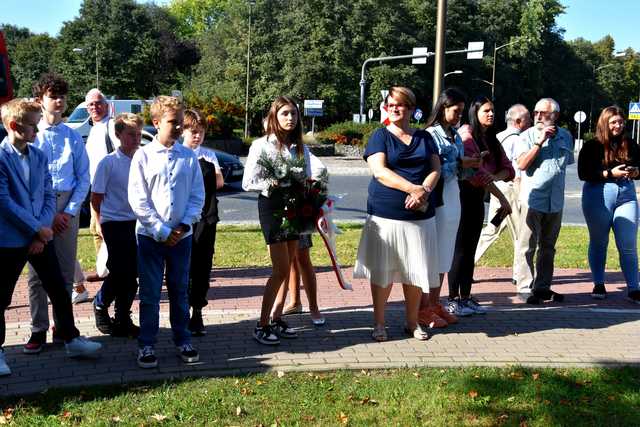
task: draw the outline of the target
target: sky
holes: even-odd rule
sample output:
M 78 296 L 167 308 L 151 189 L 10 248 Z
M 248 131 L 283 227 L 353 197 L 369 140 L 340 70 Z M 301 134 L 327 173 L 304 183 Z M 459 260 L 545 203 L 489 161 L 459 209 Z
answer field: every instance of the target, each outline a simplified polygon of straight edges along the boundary
M 637 26 L 640 19 L 640 0 L 617 0 L 610 3 L 604 0 L 560 0 L 566 7 L 566 13 L 557 19 L 557 24 L 566 30 L 564 39 L 569 40 L 581 37 L 591 41 L 596 41 L 608 34 L 612 36 L 616 42 L 616 50 L 622 50 L 630 46 L 636 51 L 640 51 L 640 30 Z M 53 36 L 57 35 L 64 22 L 72 19 L 77 16 L 82 0 L 0 0 L 0 23 L 6 23 L 29 28 L 32 32 L 39 33 L 45 32 Z M 160 5 L 167 3 L 171 0 L 149 0 Z M 146 0 L 137 0 L 142 3 Z

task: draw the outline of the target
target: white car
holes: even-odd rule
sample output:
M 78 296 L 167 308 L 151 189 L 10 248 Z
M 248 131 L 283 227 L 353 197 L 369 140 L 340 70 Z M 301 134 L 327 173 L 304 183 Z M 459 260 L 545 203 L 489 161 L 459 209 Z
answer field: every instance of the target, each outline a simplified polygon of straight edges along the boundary
M 89 113 L 86 107 L 86 103 L 82 102 L 73 110 L 66 123 L 70 127 L 77 131 L 82 136 L 84 141 L 86 141 L 92 126 Z M 153 100 L 107 100 L 109 107 L 109 113 L 110 117 L 114 117 L 119 114 L 127 112 L 130 113 L 141 114 L 145 104 L 150 104 Z

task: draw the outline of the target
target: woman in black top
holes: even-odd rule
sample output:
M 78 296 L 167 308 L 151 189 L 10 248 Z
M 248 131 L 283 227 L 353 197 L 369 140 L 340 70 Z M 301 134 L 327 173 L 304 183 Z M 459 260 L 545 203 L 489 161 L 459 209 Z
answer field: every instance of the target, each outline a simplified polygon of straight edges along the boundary
M 582 207 L 590 237 L 588 255 L 594 286 L 591 296 L 596 299 L 603 299 L 607 296 L 604 281 L 604 273 L 609 235 L 609 230 L 613 229 L 616 245 L 619 251 L 620 263 L 627 285 L 629 301 L 640 304 L 640 291 L 638 287 L 638 263 L 636 242 L 638 225 L 638 206 L 633 179 L 638 179 L 640 162 L 637 144 L 624 136 L 624 111 L 616 106 L 610 106 L 603 110 L 598 120 L 596 131 L 596 138 L 585 143 L 579 154 L 578 167 L 579 178 L 584 181 L 582 197 Z

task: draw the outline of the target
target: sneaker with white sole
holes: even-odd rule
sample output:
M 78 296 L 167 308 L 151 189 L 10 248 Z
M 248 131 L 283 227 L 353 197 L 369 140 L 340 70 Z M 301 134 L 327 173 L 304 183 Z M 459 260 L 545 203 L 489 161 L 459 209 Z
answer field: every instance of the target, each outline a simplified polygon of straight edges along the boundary
M 87 289 L 83 287 L 83 291 L 78 292 L 74 286 L 74 288 L 72 292 L 72 304 L 78 304 L 80 303 L 89 301 L 89 294 Z
M 266 345 L 276 345 L 280 344 L 279 338 L 273 331 L 270 325 L 262 326 L 261 327 L 258 323 L 254 330 L 253 335 L 254 339 L 261 344 Z
M 6 364 L 6 359 L 5 355 L 4 350 L 0 348 L 0 376 L 6 376 L 11 374 L 11 371 L 7 363 Z
M 592 291 L 591 296 L 594 299 L 600 300 L 604 300 L 606 298 L 607 294 L 606 288 L 604 284 L 595 284 Z
M 456 316 L 461 317 L 467 317 L 472 315 L 474 311 L 462 304 L 459 298 L 449 299 L 445 308 L 447 312 Z
M 139 367 L 145 369 L 154 368 L 158 366 L 158 362 L 153 346 L 145 346 L 138 349 L 137 363 Z
M 180 356 L 184 363 L 194 363 L 199 361 L 199 354 L 197 350 L 193 348 L 192 344 L 184 344 L 180 346 L 176 346 Z
M 101 344 L 90 340 L 83 336 L 78 336 L 69 342 L 65 344 L 67 355 L 72 358 L 77 357 L 94 357 L 98 354 L 102 347 Z
M 297 333 L 294 328 L 289 327 L 287 323 L 280 318 L 278 319 L 274 319 L 271 323 L 271 327 L 275 334 L 282 338 L 290 339 L 297 338 Z
M 487 312 L 487 308 L 480 305 L 477 300 L 470 296 L 471 297 L 465 298 L 461 298 L 460 303 L 471 310 L 472 310 L 473 314 L 486 314 Z

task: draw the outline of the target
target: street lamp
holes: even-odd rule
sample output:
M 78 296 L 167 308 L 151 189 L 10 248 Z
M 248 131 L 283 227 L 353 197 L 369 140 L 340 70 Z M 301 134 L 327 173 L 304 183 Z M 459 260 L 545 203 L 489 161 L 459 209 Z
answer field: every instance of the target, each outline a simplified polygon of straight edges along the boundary
M 453 70 L 455 71 L 448 72 L 443 75 L 444 79 L 445 78 L 450 75 L 459 74 L 463 74 L 463 71 L 461 70 Z
M 511 42 L 498 46 L 494 43 L 493 65 L 492 68 L 492 81 L 487 83 L 491 85 L 492 89 L 491 99 L 494 100 L 495 87 L 496 67 L 496 63 L 497 51 L 501 49 L 520 42 L 522 40 L 518 39 Z
M 96 88 L 100 89 L 99 88 L 99 60 L 98 51 L 98 47 L 96 44 L 95 49 L 95 62 L 96 82 Z M 73 48 L 72 51 L 76 53 L 81 53 L 85 52 L 85 49 L 81 48 Z
M 484 83 L 492 87 L 492 95 L 493 93 L 493 89 L 494 83 L 491 82 L 484 79 L 478 78 L 472 78 L 472 80 L 477 81 L 483 82 Z
M 250 57 L 251 35 L 252 10 L 252 6 L 256 5 L 256 0 L 248 0 L 249 8 L 249 20 L 248 31 L 247 54 L 246 77 L 245 111 L 245 119 L 244 138 L 247 138 L 249 135 L 249 129 L 248 125 L 249 115 L 249 93 L 250 71 Z
M 617 65 L 613 63 L 608 64 L 597 67 L 592 64 L 593 74 L 594 86 L 597 85 L 596 73 L 601 70 L 615 65 Z M 592 90 L 591 93 L 590 107 L 589 118 L 589 133 L 593 132 L 592 131 L 592 117 L 593 107 L 594 95 L 595 87 L 593 92 Z

